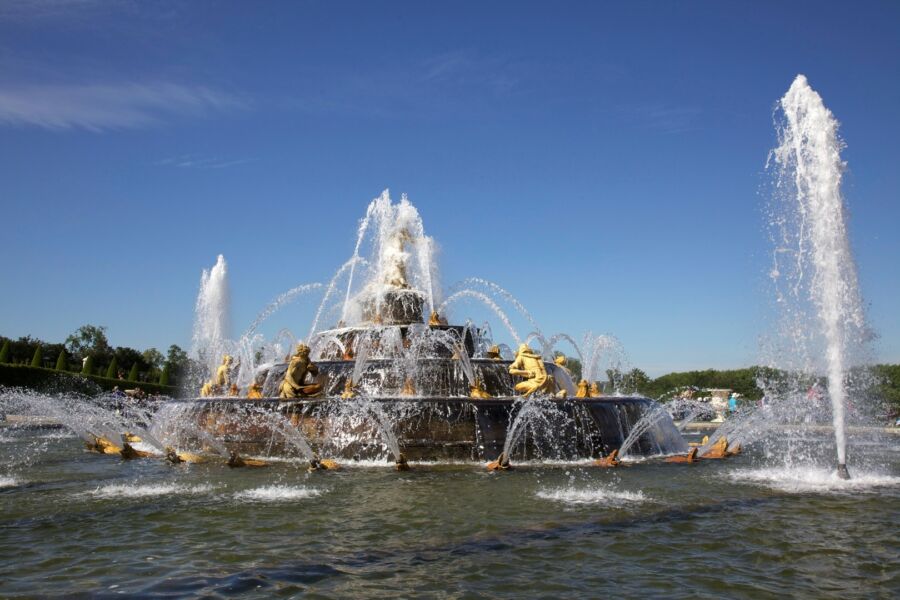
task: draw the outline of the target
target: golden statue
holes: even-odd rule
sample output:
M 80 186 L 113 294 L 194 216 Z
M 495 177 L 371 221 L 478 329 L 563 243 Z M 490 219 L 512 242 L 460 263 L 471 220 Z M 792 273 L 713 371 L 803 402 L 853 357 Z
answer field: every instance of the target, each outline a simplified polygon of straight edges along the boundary
M 501 360 L 502 358 L 500 352 L 499 346 L 493 344 L 486 353 L 486 357 L 493 360 Z
M 221 394 L 231 386 L 231 372 L 233 360 L 229 354 L 223 357 L 222 363 L 217 369 L 215 376 L 209 381 L 204 383 L 200 391 L 200 396 L 205 397 L 216 396 Z
M 341 399 L 348 399 L 356 397 L 356 392 L 355 387 L 353 383 L 352 378 L 348 377 L 345 381 L 344 389 L 341 395 Z
M 217 370 L 213 385 L 218 387 L 221 391 L 229 388 L 231 384 L 231 366 L 233 362 L 233 358 L 229 355 L 224 355 L 222 363 Z
M 242 458 L 236 451 L 232 451 L 227 462 L 227 465 L 232 468 L 255 467 L 265 467 L 269 466 L 268 462 L 258 459 Z
M 727 451 L 728 446 L 728 442 L 725 436 L 718 438 L 700 458 L 705 459 L 724 459 L 731 455 Z
M 203 463 L 207 461 L 206 457 L 201 455 L 187 452 L 179 452 L 168 445 L 165 449 L 165 459 L 174 464 L 186 463 L 195 464 Z
M 524 343 L 520 345 L 514 361 L 509 368 L 509 374 L 525 377 L 525 381 L 520 382 L 515 385 L 515 391 L 527 397 L 536 392 L 551 392 L 553 383 L 546 371 L 542 357 L 531 349 L 528 345 Z
M 589 386 L 587 380 L 581 379 L 577 385 L 576 398 L 590 398 Z
M 309 360 L 310 347 L 300 342 L 296 347 L 295 353 L 291 358 L 280 389 L 280 398 L 287 399 L 309 397 L 321 392 L 322 385 L 318 383 L 309 384 L 305 382 L 307 374 L 318 375 L 318 367 Z
M 595 382 L 591 383 L 589 393 L 591 398 L 598 398 L 602 396 L 602 393 L 600 389 L 599 383 L 595 381 Z
M 231 397 L 238 397 L 240 394 L 240 390 L 237 385 L 236 383 L 232 383 L 229 389 L 229 394 L 227 394 Z
M 320 459 L 314 456 L 310 461 L 308 469 L 308 472 L 312 472 L 322 470 L 340 470 L 340 464 L 335 460 L 326 458 L 324 459 Z
M 113 455 L 121 453 L 122 449 L 121 447 L 102 436 L 98 436 L 92 435 L 93 441 L 85 443 L 87 449 L 93 452 L 97 452 L 103 454 L 108 454 Z
M 664 459 L 664 462 L 671 463 L 693 463 L 698 462 L 697 456 L 698 450 L 697 448 L 691 448 L 689 452 L 685 455 L 677 455 L 668 457 Z
M 154 453 L 142 450 L 135 449 L 130 443 L 124 442 L 120 454 L 124 460 L 130 460 L 140 458 L 147 458 L 156 456 Z
M 477 399 L 484 399 L 491 398 L 491 395 L 487 391 L 485 387 L 483 382 L 478 378 L 476 378 L 473 385 L 470 386 L 470 398 Z
M 489 462 L 486 466 L 487 470 L 492 471 L 499 471 L 508 470 L 512 469 L 512 466 L 506 453 L 507 452 L 502 452 L 496 460 Z
M 567 363 L 567 359 L 565 355 L 559 354 L 554 359 L 554 363 L 558 366 L 565 368 Z
M 593 461 L 594 466 L 605 468 L 613 468 L 617 467 L 621 464 L 618 458 L 618 449 L 614 449 L 610 454 L 605 457 L 600 458 Z
M 248 388 L 247 399 L 259 399 L 263 398 L 262 391 L 262 387 L 259 383 L 254 381 Z
M 407 378 L 404 383 L 403 387 L 401 391 L 401 396 L 416 396 L 416 391 L 412 378 Z
M 688 445 L 690 447 L 700 447 L 704 446 L 708 443 L 709 439 L 709 435 L 704 435 L 704 436 L 700 442 L 689 442 Z
M 435 311 L 432 311 L 429 317 L 429 321 L 428 325 L 433 327 L 436 326 L 447 325 L 447 321 L 439 315 L 439 313 Z

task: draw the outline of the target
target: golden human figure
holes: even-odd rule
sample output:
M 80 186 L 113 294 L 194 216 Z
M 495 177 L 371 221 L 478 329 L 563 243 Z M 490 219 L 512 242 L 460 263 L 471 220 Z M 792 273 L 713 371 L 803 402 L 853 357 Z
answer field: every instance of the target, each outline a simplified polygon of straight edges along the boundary
M 262 387 L 259 383 L 254 381 L 249 387 L 247 395 L 247 399 L 259 399 L 263 397 L 262 392 Z
M 222 364 L 218 367 L 214 381 L 214 385 L 218 387 L 220 391 L 222 391 L 230 388 L 231 384 L 231 367 L 234 359 L 229 355 L 225 355 L 223 358 Z
M 515 385 L 515 391 L 527 397 L 536 392 L 551 392 L 552 383 L 547 374 L 542 357 L 531 349 L 528 345 L 524 343 L 520 345 L 514 361 L 509 368 L 510 374 L 527 378 Z
M 486 357 L 493 360 L 501 360 L 502 358 L 500 352 L 499 346 L 493 344 L 486 353 Z
M 321 391 L 322 385 L 318 383 L 306 383 L 305 379 L 308 373 L 312 375 L 318 375 L 318 367 L 309 360 L 310 347 L 300 342 L 296 347 L 295 353 L 291 358 L 280 389 L 280 397 L 286 399 L 299 398 L 313 396 Z
M 602 396 L 602 392 L 601 392 L 599 384 L 595 381 L 595 382 L 591 383 L 589 393 L 591 398 L 598 398 Z
M 477 399 L 484 399 L 491 398 L 491 394 L 487 392 L 483 382 L 477 377 L 474 382 L 470 387 L 470 398 Z
M 576 398 L 590 398 L 589 384 L 586 380 L 582 379 L 577 385 Z

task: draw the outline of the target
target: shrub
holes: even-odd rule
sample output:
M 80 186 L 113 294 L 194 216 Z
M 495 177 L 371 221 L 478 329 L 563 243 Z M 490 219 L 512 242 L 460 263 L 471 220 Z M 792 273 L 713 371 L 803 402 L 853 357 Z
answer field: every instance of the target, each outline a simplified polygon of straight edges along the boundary
M 93 357 L 89 355 L 85 361 L 84 361 L 82 370 L 82 374 L 87 375 L 91 375 L 93 371 Z
M 161 386 L 165 386 L 169 385 L 170 373 L 170 366 L 168 362 L 164 366 L 160 376 L 159 383 Z
M 10 346 L 10 340 L 5 340 L 3 344 L 2 349 L 0 349 L 0 363 L 5 363 L 9 362 Z
M 117 375 L 117 368 L 118 370 L 117 360 L 114 355 L 106 371 L 106 378 L 111 379 L 115 379 Z
M 58 358 L 56 363 L 55 370 L 60 371 L 66 371 L 68 368 L 65 350 L 61 350 L 58 356 Z
M 128 381 L 135 382 L 138 380 L 138 364 L 134 363 L 131 368 L 128 377 Z
M 73 392 L 91 395 L 95 395 L 105 390 L 111 390 L 115 387 L 123 385 L 120 380 L 62 372 L 51 369 L 21 365 L 5 365 L 0 365 L 0 386 L 15 387 L 22 387 L 40 390 L 51 390 L 55 392 Z M 179 390 L 172 386 L 166 386 L 140 382 L 133 386 L 151 394 L 161 394 L 175 397 Z
M 36 346 L 31 362 L 31 367 L 42 367 L 42 354 L 40 346 Z

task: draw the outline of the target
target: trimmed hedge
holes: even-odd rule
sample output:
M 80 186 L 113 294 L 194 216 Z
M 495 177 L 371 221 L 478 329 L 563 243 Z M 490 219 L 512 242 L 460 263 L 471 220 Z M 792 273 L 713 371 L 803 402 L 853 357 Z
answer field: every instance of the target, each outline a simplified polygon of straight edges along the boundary
M 179 391 L 177 387 L 141 382 L 133 382 L 90 375 L 84 375 L 66 372 L 61 372 L 51 369 L 21 365 L 0 364 L 0 386 L 15 387 L 23 387 L 41 390 L 51 389 L 55 391 L 64 391 L 69 390 L 85 394 L 95 394 L 101 391 L 109 391 L 116 387 L 121 390 L 139 388 L 149 394 L 158 394 L 174 397 L 178 395 Z

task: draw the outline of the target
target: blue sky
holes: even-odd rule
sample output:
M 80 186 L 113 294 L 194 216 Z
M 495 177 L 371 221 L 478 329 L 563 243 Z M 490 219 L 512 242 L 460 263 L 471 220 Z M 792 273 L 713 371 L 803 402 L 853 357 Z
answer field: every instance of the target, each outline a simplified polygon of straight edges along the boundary
M 770 293 L 765 275 L 770 265 L 764 215 L 767 152 L 775 145 L 772 108 L 797 74 L 803 72 L 841 122 L 849 168 L 845 184 L 852 240 L 880 360 L 900 362 L 898 194 L 900 187 L 900 5 L 888 2 L 762 2 L 494 3 L 350 2 L 114 2 L 40 0 L 0 3 L 0 198 L 4 251 L 0 266 L 0 334 L 60 340 L 84 323 L 107 325 L 112 344 L 145 347 L 189 346 L 193 305 L 200 274 L 222 252 L 229 261 L 236 329 L 242 330 L 272 297 L 301 282 L 325 281 L 352 252 L 357 220 L 381 189 L 408 193 L 440 247 L 444 285 L 472 275 L 491 279 L 516 294 L 547 332 L 611 332 L 621 339 L 633 364 L 655 375 L 678 369 L 745 366 L 757 362 Z M 307 331 L 315 303 L 306 299 L 273 316 L 266 331 Z M 477 306 L 459 305 L 456 316 L 487 317 Z

